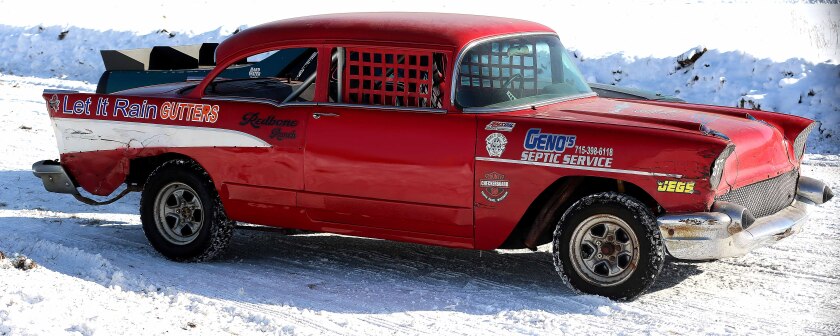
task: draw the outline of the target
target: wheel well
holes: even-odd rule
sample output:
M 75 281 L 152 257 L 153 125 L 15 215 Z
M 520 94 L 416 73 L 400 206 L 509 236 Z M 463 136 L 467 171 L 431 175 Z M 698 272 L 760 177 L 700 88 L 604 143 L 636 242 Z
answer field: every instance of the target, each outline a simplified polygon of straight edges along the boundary
M 129 173 L 126 179 L 126 183 L 130 186 L 137 186 L 142 188 L 146 182 L 149 176 L 154 170 L 165 162 L 176 159 L 180 159 L 196 161 L 185 155 L 177 153 L 166 153 L 160 155 L 130 159 L 129 169 Z
M 657 201 L 645 191 L 636 185 L 629 182 L 615 179 L 586 176 L 568 176 L 559 179 L 547 188 L 534 200 L 509 236 L 499 248 L 506 249 L 513 249 L 526 248 L 536 249 L 536 246 L 551 242 L 554 224 L 558 222 L 563 213 L 575 202 L 585 196 L 600 192 L 613 191 L 625 194 L 634 197 L 646 205 L 655 214 L 660 214 L 661 208 Z

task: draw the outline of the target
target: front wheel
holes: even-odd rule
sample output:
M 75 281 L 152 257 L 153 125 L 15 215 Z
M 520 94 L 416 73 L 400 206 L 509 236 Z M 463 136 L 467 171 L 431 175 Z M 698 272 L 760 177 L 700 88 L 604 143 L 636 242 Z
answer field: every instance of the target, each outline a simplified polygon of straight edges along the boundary
M 575 291 L 605 296 L 617 300 L 632 300 L 647 290 L 661 271 L 663 264 L 664 250 L 660 233 L 653 215 L 647 207 L 633 197 L 613 192 L 605 192 L 585 197 L 573 204 L 564 214 L 554 233 L 553 242 L 553 254 L 555 266 L 566 284 Z
M 235 223 L 227 218 L 218 194 L 208 174 L 196 162 L 185 160 L 172 160 L 163 164 L 151 173 L 145 185 L 141 198 L 141 220 L 144 232 L 152 246 L 165 257 L 177 261 L 202 261 L 211 259 L 221 254 L 227 248 Z

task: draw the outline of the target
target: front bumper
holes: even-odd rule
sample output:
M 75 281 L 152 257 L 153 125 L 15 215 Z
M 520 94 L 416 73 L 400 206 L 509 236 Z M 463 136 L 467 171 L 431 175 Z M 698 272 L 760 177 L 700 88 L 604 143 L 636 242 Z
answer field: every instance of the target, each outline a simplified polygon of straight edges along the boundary
M 759 247 L 769 245 L 781 239 L 801 231 L 808 218 L 808 204 L 821 204 L 832 198 L 833 192 L 821 181 L 806 177 L 800 177 L 797 189 L 797 196 L 791 205 L 771 215 L 754 219 L 747 209 L 732 203 L 717 201 L 710 212 L 671 214 L 662 216 L 657 219 L 662 237 L 669 254 L 678 259 L 693 260 L 706 260 L 742 256 Z

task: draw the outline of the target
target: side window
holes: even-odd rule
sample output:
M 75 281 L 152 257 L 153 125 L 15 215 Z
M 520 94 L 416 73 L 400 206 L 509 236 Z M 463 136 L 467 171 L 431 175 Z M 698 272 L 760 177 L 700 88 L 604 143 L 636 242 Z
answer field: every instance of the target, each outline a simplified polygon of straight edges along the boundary
M 315 93 L 315 79 L 317 64 L 317 48 L 289 48 L 266 52 L 250 56 L 226 68 L 205 90 L 205 96 L 253 98 L 272 100 L 280 103 L 291 102 L 303 102 L 313 100 Z
M 443 54 L 429 51 L 403 50 L 353 47 L 337 50 L 337 56 L 342 58 L 344 62 L 333 62 L 330 95 L 331 101 L 354 104 L 415 107 L 428 108 L 441 108 L 445 92 L 444 88 L 445 58 Z M 339 63 L 343 63 L 343 68 L 338 70 Z

